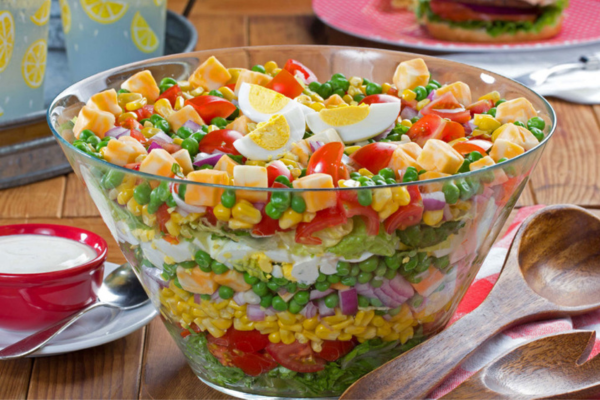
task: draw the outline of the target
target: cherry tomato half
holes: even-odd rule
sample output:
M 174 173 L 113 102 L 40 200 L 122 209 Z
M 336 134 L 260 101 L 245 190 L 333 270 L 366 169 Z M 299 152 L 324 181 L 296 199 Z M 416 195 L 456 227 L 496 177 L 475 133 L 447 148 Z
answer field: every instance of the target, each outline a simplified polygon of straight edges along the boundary
M 272 162 L 267 166 L 268 182 L 268 187 L 272 187 L 274 182 L 277 177 L 282 175 L 286 177 L 291 181 L 293 180 L 290 170 L 287 167 L 282 161 L 278 160 Z
M 410 203 L 406 206 L 402 206 L 393 214 L 386 219 L 384 223 L 384 226 L 388 234 L 392 234 L 397 229 L 404 229 L 410 226 L 419 224 L 422 218 L 424 209 L 421 196 L 417 186 L 409 186 L 407 189 L 411 197 Z
M 230 329 L 227 333 L 230 347 L 243 352 L 250 353 L 257 352 L 264 349 L 269 343 L 268 335 L 262 335 L 258 330 L 246 331 L 241 331 L 234 329 Z
M 457 122 L 451 121 L 447 121 L 442 132 L 442 140 L 447 141 L 445 142 L 450 142 L 456 139 L 463 138 L 465 137 L 465 129 L 463 125 Z
M 460 153 L 464 155 L 468 154 L 474 151 L 479 152 L 483 157 L 487 156 L 487 152 L 492 146 L 492 142 L 490 141 L 478 139 L 474 139 L 466 141 L 460 142 L 455 143 L 452 147 Z
M 298 61 L 293 59 L 288 59 L 283 69 L 289 72 L 294 76 L 298 74 L 301 74 L 306 84 L 309 84 L 313 82 L 318 80 L 315 74 L 307 67 Z
M 276 344 L 272 343 L 269 344 L 266 349 L 269 354 L 280 364 L 286 368 L 295 372 L 308 373 L 316 372 L 324 369 L 326 361 L 313 352 L 311 346 L 307 343 L 303 344 L 297 341 L 288 345 L 281 343 Z
M 227 129 L 220 129 L 208 133 L 199 143 L 199 151 L 206 153 L 211 154 L 217 150 L 227 154 L 240 155 L 240 154 L 234 146 L 233 143 L 237 140 L 243 137 L 243 135 L 235 130 Z
M 361 216 L 366 225 L 367 234 L 371 236 L 375 236 L 379 233 L 380 223 L 379 216 L 377 212 L 373 210 L 372 206 L 363 206 L 359 204 L 357 199 L 352 201 L 342 200 L 341 203 L 341 207 L 344 213 L 347 218 L 351 218 L 356 215 Z M 344 193 L 349 192 L 353 193 L 356 197 L 356 191 L 344 191 Z
M 328 227 L 342 224 L 347 222 L 347 218 L 344 212 L 336 207 L 331 207 L 324 210 L 318 211 L 315 217 L 312 221 L 307 223 L 303 222 L 297 226 L 295 240 L 297 243 L 309 245 L 319 245 L 323 242 L 320 238 L 312 236 L 313 234 Z
M 440 116 L 433 114 L 429 114 L 416 121 L 410 128 L 407 134 L 411 139 L 422 147 L 423 147 L 428 139 L 441 139 L 443 131 L 446 121 Z
M 322 345 L 322 350 L 318 353 L 318 356 L 328 361 L 335 361 L 343 356 L 347 354 L 355 347 L 355 343 L 352 341 L 325 340 Z
M 154 106 L 152 105 L 146 105 L 139 109 L 134 111 L 136 113 L 138 117 L 138 121 L 149 118 L 154 114 Z
M 174 85 L 168 89 L 159 96 L 157 100 L 160 99 L 167 99 L 170 103 L 173 108 L 174 108 L 177 97 L 182 95 L 182 91 L 178 85 Z
M 398 146 L 394 144 L 383 142 L 374 142 L 376 143 L 371 143 L 361 148 L 352 154 L 351 154 L 350 158 L 364 168 L 368 169 L 371 173 L 376 174 L 382 169 L 386 168 L 389 164 L 391 160 L 393 152 L 395 151 Z
M 488 100 L 480 100 L 468 106 L 467 108 L 469 111 L 471 116 L 474 116 L 476 114 L 483 114 L 493 107 L 492 101 Z
M 368 105 L 372 104 L 387 103 L 398 102 L 402 101 L 398 97 L 385 94 L 374 94 L 365 97 L 361 100 L 359 104 L 368 104 Z
M 233 350 L 231 357 L 232 364 L 243 370 L 245 374 L 252 376 L 258 376 L 271 370 L 278 366 L 278 364 L 270 354 L 266 353 L 248 353 L 240 352 Z
M 315 151 L 311 157 L 307 169 L 307 175 L 318 173 L 323 173 L 331 175 L 335 186 L 339 185 L 337 180 L 341 179 L 340 174 L 340 169 L 343 163 L 342 160 L 344 149 L 344 145 L 340 142 L 331 142 L 325 144 Z
M 291 73 L 284 69 L 282 69 L 269 83 L 266 87 L 293 99 L 297 97 L 302 94 L 304 89 L 300 83 Z
M 442 95 L 431 102 L 420 111 L 423 116 L 433 114 L 462 124 L 468 122 L 471 118 L 470 112 L 467 110 L 459 103 L 451 92 L 447 92 Z
M 234 104 L 227 100 L 217 96 L 205 95 L 207 96 L 198 96 L 188 100 L 184 103 L 187 105 L 191 105 L 195 109 L 206 124 L 209 124 L 212 119 L 216 117 L 227 118 L 236 110 L 236 106 Z

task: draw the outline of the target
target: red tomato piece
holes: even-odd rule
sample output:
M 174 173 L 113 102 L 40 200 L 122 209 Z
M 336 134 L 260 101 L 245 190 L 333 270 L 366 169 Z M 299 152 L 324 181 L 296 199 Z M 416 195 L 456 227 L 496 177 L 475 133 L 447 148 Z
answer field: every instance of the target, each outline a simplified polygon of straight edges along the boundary
M 399 93 L 397 88 L 393 87 L 391 87 L 386 94 L 391 96 L 395 96 L 398 97 L 398 93 Z
M 162 99 L 162 98 L 167 99 L 170 103 L 172 107 L 174 107 L 177 97 L 182 95 L 182 91 L 178 85 L 174 85 L 168 89 L 161 94 L 158 98 L 157 100 Z
M 471 118 L 470 112 L 467 110 L 459 103 L 451 92 L 447 92 L 442 95 L 431 102 L 421 110 L 421 115 L 428 115 L 432 114 L 455 121 L 455 122 L 464 123 L 468 122 Z
M 154 106 L 152 105 L 147 105 L 133 112 L 137 114 L 138 120 L 141 121 L 142 119 L 146 119 L 151 117 L 154 113 Z
M 292 74 L 283 68 L 269 83 L 266 87 L 280 93 L 292 99 L 296 98 L 303 93 L 304 88 Z
M 414 109 L 416 113 L 416 110 L 418 103 L 416 100 L 406 101 L 408 100 L 401 99 L 401 109 L 403 109 L 406 107 L 408 107 Z
M 411 226 L 416 225 L 421 221 L 424 209 L 421 196 L 417 186 L 409 186 L 407 189 L 411 197 L 411 200 L 409 204 L 405 206 L 401 206 L 397 211 L 385 220 L 384 225 L 387 233 L 391 234 L 398 229 L 404 229 Z
M 229 347 L 223 346 L 213 343 L 209 342 L 207 346 L 209 351 L 213 356 L 217 358 L 220 363 L 225 366 L 234 366 L 233 361 L 233 355 Z
M 341 206 L 343 211 L 346 217 L 351 218 L 357 215 L 361 216 L 366 225 L 368 235 L 375 236 L 378 234 L 380 226 L 379 216 L 377 212 L 373 210 L 373 208 L 369 206 L 361 206 L 358 202 L 350 201 L 343 201 L 342 199 Z M 355 196 L 357 192 L 351 191 L 355 193 Z
M 309 245 L 319 245 L 323 242 L 320 238 L 312 236 L 313 234 L 328 227 L 342 224 L 347 222 L 347 218 L 344 212 L 337 207 L 331 207 L 317 212 L 315 217 L 312 221 L 307 223 L 303 222 L 297 226 L 295 239 L 297 243 Z
M 273 184 L 278 176 L 286 176 L 291 182 L 293 179 L 290 171 L 287 167 L 282 161 L 277 160 L 267 165 L 268 183 L 268 187 L 272 187 Z
M 309 343 L 302 344 L 297 341 L 288 345 L 281 343 L 276 344 L 272 343 L 269 344 L 266 349 L 269 354 L 280 364 L 286 368 L 296 372 L 309 373 L 316 372 L 324 369 L 326 361 L 313 352 Z
M 172 245 L 177 245 L 179 244 L 179 240 L 175 237 L 170 235 L 171 234 L 166 234 L 161 238 L 163 239 Z
M 529 12 L 525 8 L 522 12 L 517 12 L 519 9 L 492 6 L 487 8 L 483 7 L 482 9 L 473 8 L 466 4 L 434 0 L 430 2 L 431 10 L 442 18 L 447 20 L 456 22 L 467 21 L 527 21 L 534 22 L 537 16 L 536 12 Z
M 235 155 L 240 155 L 233 145 L 235 141 L 243 137 L 242 133 L 229 129 L 221 129 L 207 133 L 199 144 L 199 151 L 211 154 L 217 150 L 218 150 L 224 153 Z
M 225 85 L 225 86 L 229 88 L 233 91 L 235 90 L 236 84 L 237 83 L 233 83 Z
M 318 173 L 323 173 L 331 175 L 335 186 L 337 186 L 341 165 L 343 164 L 342 160 L 344 149 L 343 143 L 339 142 L 331 142 L 324 145 L 315 151 L 311 157 L 307 169 L 307 175 Z
M 121 123 L 121 127 L 132 130 L 141 130 L 143 127 L 138 121 L 133 118 L 129 118 L 127 119 Z
M 359 104 L 366 104 L 371 105 L 369 104 L 387 103 L 400 102 L 400 98 L 386 94 L 373 94 L 375 95 L 370 95 L 365 97 L 361 100 Z
M 217 221 L 216 216 L 215 216 L 213 211 L 213 207 L 207 207 L 205 217 L 207 219 L 208 223 L 214 226 L 217 225 Z
M 349 353 L 355 346 L 355 343 L 352 341 L 336 341 L 325 340 L 322 345 L 322 350 L 318 354 L 319 356 L 327 361 L 335 361 Z
M 233 351 L 231 360 L 232 360 L 233 365 L 241 369 L 246 374 L 252 376 L 258 376 L 271 370 L 278 366 L 277 362 L 273 358 L 269 353 L 248 353 Z
M 164 141 L 159 139 L 154 139 L 152 138 L 148 140 L 153 143 L 156 143 L 169 153 L 172 154 L 178 151 L 182 148 L 181 146 L 173 143 L 168 143 Z
M 483 114 L 493 107 L 493 104 L 491 100 L 480 100 L 468 106 L 467 108 L 469 111 L 471 116 L 474 116 L 476 114 Z
M 298 61 L 293 59 L 288 59 L 283 69 L 291 73 L 293 76 L 300 75 L 302 76 L 306 84 L 309 84 L 313 82 L 318 80 L 315 74 L 307 67 L 303 64 Z
M 450 142 L 456 139 L 465 137 L 465 130 L 464 126 L 457 122 L 451 121 L 447 121 L 442 132 L 442 140 L 447 141 L 445 142 Z
M 188 100 L 186 100 L 185 105 L 191 105 L 195 109 L 206 124 L 209 124 L 212 119 L 217 117 L 226 118 L 230 116 L 237 108 L 234 104 L 227 100 L 217 96 L 205 95 L 207 96 L 198 96 Z
M 142 144 L 146 144 L 148 141 L 148 140 L 139 130 L 135 129 L 131 129 L 130 132 L 130 136 L 138 141 Z
M 265 211 L 265 205 L 263 204 L 255 203 L 254 206 L 261 211 L 262 217 L 261 221 L 257 224 L 255 224 L 252 230 L 252 236 L 270 236 L 279 231 L 285 231 L 279 227 L 279 221 L 268 216 Z M 273 187 L 279 184 L 276 181 Z
M 228 340 L 231 348 L 248 353 L 254 353 L 262 350 L 270 343 L 267 335 L 262 335 L 258 330 L 245 331 L 241 331 L 234 329 L 229 329 L 226 336 L 228 336 L 227 340 Z
M 129 163 L 131 164 L 127 164 L 123 167 L 134 170 L 139 170 L 140 166 L 141 163 Z
M 422 147 L 423 147 L 428 139 L 441 139 L 446 121 L 438 115 L 430 114 L 431 115 L 426 115 L 414 123 L 410 128 L 407 134 L 410 138 Z
M 209 343 L 212 343 L 221 346 L 230 347 L 232 343 L 232 333 L 235 329 L 229 329 L 222 337 L 218 338 L 208 333 L 206 336 Z
M 487 156 L 487 152 L 492 146 L 492 142 L 490 141 L 479 139 L 473 139 L 467 141 L 455 143 L 453 146 L 453 148 L 463 155 L 468 154 L 474 151 L 479 152 L 483 157 Z
M 164 233 L 168 234 L 168 230 L 166 228 L 166 224 L 170 219 L 170 215 L 168 211 L 168 205 L 164 202 L 158 209 L 156 213 L 157 221 L 159 225 L 160 230 Z
M 375 142 L 366 145 L 355 152 L 349 157 L 361 166 L 369 170 L 371 173 L 376 174 L 382 169 L 387 168 L 390 162 L 393 153 L 396 149 L 398 145 L 384 142 Z

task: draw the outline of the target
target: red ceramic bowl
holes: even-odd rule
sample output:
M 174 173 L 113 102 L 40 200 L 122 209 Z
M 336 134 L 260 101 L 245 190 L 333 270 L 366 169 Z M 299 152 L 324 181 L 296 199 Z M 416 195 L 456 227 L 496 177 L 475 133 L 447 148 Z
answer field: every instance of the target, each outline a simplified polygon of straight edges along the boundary
M 21 224 L 0 226 L 0 236 L 23 234 L 33 234 L 60 237 L 74 240 L 89 246 L 96 251 L 97 257 L 87 263 L 73 268 L 57 271 L 34 274 L 6 274 L 0 273 L 0 328 L 4 329 L 22 331 L 38 330 L 62 319 L 85 307 L 95 301 L 97 297 L 97 292 L 102 282 L 104 265 L 107 254 L 107 243 L 103 238 L 91 232 L 74 227 L 48 224 Z

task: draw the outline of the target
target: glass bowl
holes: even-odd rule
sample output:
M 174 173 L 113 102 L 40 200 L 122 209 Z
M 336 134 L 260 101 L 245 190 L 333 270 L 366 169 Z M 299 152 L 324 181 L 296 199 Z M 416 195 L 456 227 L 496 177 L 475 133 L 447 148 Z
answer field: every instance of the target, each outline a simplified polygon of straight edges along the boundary
M 103 218 L 157 308 L 167 328 L 200 380 L 225 393 L 246 398 L 289 397 L 335 397 L 355 380 L 443 329 L 478 271 L 489 250 L 520 195 L 555 126 L 555 113 L 544 99 L 519 83 L 484 70 L 437 58 L 392 51 L 326 46 L 272 46 L 213 50 L 159 58 L 105 71 L 69 87 L 54 100 L 48 112 L 48 122 L 77 175 L 83 180 Z M 198 65 L 213 54 L 226 66 L 247 68 L 273 60 L 282 66 L 289 57 L 301 61 L 323 79 L 337 72 L 381 82 L 391 78 L 398 63 L 416 57 L 424 58 L 433 77 L 442 83 L 460 80 L 470 85 L 474 99 L 496 89 L 507 99 L 526 97 L 546 122 L 545 139 L 535 148 L 508 161 L 482 170 L 421 182 L 394 185 L 391 190 L 411 194 L 411 203 L 381 224 L 362 209 L 348 205 L 356 202 L 357 192 L 372 188 L 342 188 L 305 191 L 297 189 L 254 189 L 187 182 L 187 193 L 192 190 L 219 196 L 225 188 L 235 192 L 237 198 L 250 199 L 259 211 L 272 193 L 285 192 L 295 196 L 310 196 L 335 205 L 312 216 L 323 224 L 304 222 L 292 229 L 269 236 L 256 236 L 273 232 L 273 225 L 259 223 L 242 233 L 226 229 L 227 223 L 217 221 L 211 209 L 186 211 L 179 207 L 154 214 L 129 202 L 134 186 L 146 183 L 179 191 L 180 180 L 159 177 L 116 166 L 85 154 L 70 144 L 73 135 L 67 124 L 92 95 L 107 88 L 119 88 L 121 83 L 134 73 L 148 68 L 157 80 L 167 77 L 185 80 Z M 422 198 L 452 182 L 459 188 L 460 199 L 446 209 L 443 221 L 432 226 L 421 220 Z M 237 272 L 218 282 L 237 291 L 232 299 L 222 299 L 233 293 L 219 294 L 213 279 L 204 278 L 214 260 L 247 275 L 240 282 Z M 269 295 L 279 297 L 276 308 L 283 309 L 282 299 L 289 311 L 278 311 L 255 303 L 269 304 Z M 305 284 L 310 276 L 317 278 L 317 287 Z M 307 292 L 297 297 L 292 292 Z

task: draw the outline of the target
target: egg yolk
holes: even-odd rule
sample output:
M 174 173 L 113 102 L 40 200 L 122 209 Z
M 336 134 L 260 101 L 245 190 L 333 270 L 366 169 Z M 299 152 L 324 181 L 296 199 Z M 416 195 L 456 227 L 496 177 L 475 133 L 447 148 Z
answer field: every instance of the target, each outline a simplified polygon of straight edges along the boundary
M 320 111 L 320 118 L 326 123 L 331 126 L 346 126 L 355 124 L 365 119 L 369 114 L 369 105 L 360 105 L 358 106 L 353 106 L 330 108 L 325 108 Z
M 274 91 L 258 85 L 252 85 L 248 95 L 250 105 L 257 111 L 266 114 L 273 114 L 279 112 L 287 105 L 290 100 L 285 96 Z
M 290 128 L 284 116 L 279 114 L 271 117 L 268 122 L 260 123 L 258 124 L 256 129 L 247 136 L 263 149 L 271 151 L 282 148 L 288 141 L 290 137 Z

